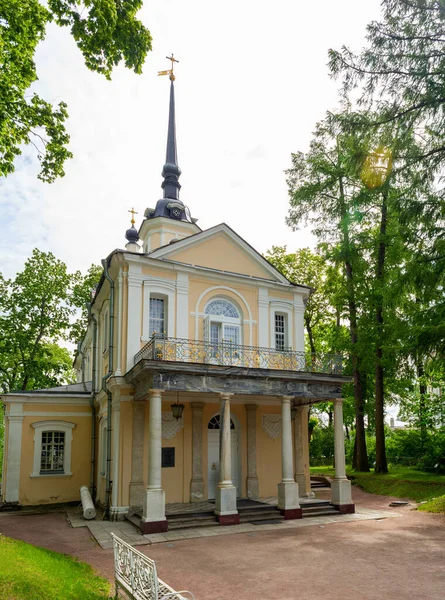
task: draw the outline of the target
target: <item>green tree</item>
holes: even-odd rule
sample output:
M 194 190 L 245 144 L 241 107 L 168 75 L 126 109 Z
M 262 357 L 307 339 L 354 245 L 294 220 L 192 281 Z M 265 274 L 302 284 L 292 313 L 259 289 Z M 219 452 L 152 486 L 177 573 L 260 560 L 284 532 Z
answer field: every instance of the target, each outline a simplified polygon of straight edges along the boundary
M 34 57 L 37 45 L 44 39 L 47 26 L 51 21 L 69 29 L 84 57 L 86 66 L 110 79 L 113 68 L 122 61 L 137 73 L 141 73 L 146 54 L 151 48 L 151 37 L 149 32 L 135 16 L 142 4 L 142 0 L 54 0 L 43 3 L 38 0 L 0 0 L 0 61 L 2 74 L 0 80 L 0 175 L 4 176 L 14 172 L 14 161 L 21 153 L 21 145 L 28 144 L 35 146 L 41 164 L 40 179 L 49 182 L 64 174 L 63 165 L 72 155 L 67 147 L 69 138 L 64 125 L 68 116 L 66 103 L 62 102 L 55 106 L 35 93 L 30 94 L 29 87 L 38 79 Z
M 366 448 L 364 417 L 364 399 L 362 358 L 360 349 L 357 280 L 364 267 L 355 240 L 360 230 L 361 221 L 365 218 L 364 213 L 359 211 L 361 184 L 356 172 L 355 159 L 356 148 L 353 136 L 345 134 L 334 120 L 328 118 L 317 124 L 309 150 L 306 154 L 299 152 L 292 155 L 292 168 L 287 171 L 290 200 L 290 208 L 287 223 L 295 229 L 302 224 L 310 223 L 316 236 L 331 252 L 331 257 L 335 264 L 343 265 L 345 281 L 345 296 L 350 334 L 350 350 L 352 358 L 352 372 L 354 380 L 354 401 L 356 416 L 356 469 L 365 471 L 369 470 Z
M 382 19 L 368 24 L 366 37 L 367 43 L 364 49 L 357 53 L 344 46 L 340 51 L 330 50 L 330 67 L 332 75 L 341 77 L 345 94 L 356 88 L 359 94 L 359 102 L 362 108 L 377 111 L 372 121 L 374 128 L 395 122 L 400 129 L 413 129 L 418 133 L 417 144 L 398 159 L 403 161 L 405 166 L 421 160 L 428 169 L 436 170 L 442 163 L 445 157 L 445 147 L 443 133 L 445 126 L 445 55 L 443 51 L 445 40 L 445 0 L 382 0 Z
M 77 344 L 82 338 L 87 328 L 89 313 L 89 305 L 92 300 L 92 295 L 98 285 L 104 269 L 100 266 L 92 264 L 84 276 L 78 270 L 73 277 L 73 284 L 70 297 L 70 304 L 78 310 L 78 318 L 72 323 L 70 334 L 70 340 Z
M 0 273 L 0 391 L 5 392 L 45 388 L 60 385 L 73 380 L 72 358 L 69 351 L 59 345 L 71 335 L 78 335 L 84 321 L 85 309 L 79 316 L 79 321 L 75 321 L 76 311 L 90 283 L 97 280 L 97 268 L 92 266 L 86 276 L 82 277 L 79 273 L 69 274 L 66 265 L 51 253 L 46 253 L 35 249 L 22 270 L 13 280 L 6 280 Z

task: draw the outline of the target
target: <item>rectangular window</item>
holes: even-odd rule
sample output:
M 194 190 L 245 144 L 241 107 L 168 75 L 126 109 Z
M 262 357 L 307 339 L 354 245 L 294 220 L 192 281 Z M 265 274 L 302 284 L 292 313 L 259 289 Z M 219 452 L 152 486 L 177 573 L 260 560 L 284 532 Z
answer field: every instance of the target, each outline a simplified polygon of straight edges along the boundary
M 57 431 L 43 431 L 42 435 L 41 458 L 40 473 L 46 473 L 50 472 L 55 473 L 64 473 L 65 432 Z
M 286 348 L 286 342 L 285 319 L 285 315 L 279 313 L 275 313 L 275 349 L 279 351 L 284 351 Z
M 149 319 L 149 332 L 150 338 L 154 333 L 162 335 L 165 333 L 165 306 L 164 299 L 158 298 L 150 297 L 149 312 L 150 310 Z
M 175 466 L 175 448 L 173 447 L 163 447 L 162 450 L 162 468 L 170 468 Z

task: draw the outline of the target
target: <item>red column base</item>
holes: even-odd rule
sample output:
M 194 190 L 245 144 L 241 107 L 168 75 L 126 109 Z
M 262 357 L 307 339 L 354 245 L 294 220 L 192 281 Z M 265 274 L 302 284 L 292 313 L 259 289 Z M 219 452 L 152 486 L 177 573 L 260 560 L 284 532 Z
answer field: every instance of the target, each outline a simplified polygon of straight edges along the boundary
M 236 514 L 224 515 L 216 515 L 217 521 L 218 521 L 220 525 L 235 525 L 240 523 L 240 517 L 238 513 L 234 513 Z
M 160 533 L 166 532 L 168 529 L 168 521 L 166 520 L 161 521 L 145 522 L 141 520 L 139 525 L 141 534 L 145 534 Z
M 295 509 L 280 509 L 280 513 L 284 516 L 285 520 L 300 519 L 302 518 L 302 510 L 301 508 L 297 508 Z
M 339 511 L 340 514 L 351 514 L 355 513 L 355 504 L 346 504 L 342 505 L 333 505 L 334 508 Z

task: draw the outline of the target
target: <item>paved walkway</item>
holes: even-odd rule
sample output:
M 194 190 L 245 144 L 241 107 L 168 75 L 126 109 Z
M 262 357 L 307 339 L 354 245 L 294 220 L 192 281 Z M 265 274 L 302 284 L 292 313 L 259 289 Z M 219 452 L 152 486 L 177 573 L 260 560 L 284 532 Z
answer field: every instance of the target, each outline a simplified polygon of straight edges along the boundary
M 330 518 L 327 523 L 320 523 L 318 517 L 299 520 L 296 527 L 280 526 L 265 530 L 253 525 L 251 531 L 232 535 L 227 533 L 211 537 L 171 540 L 161 543 L 143 545 L 139 549 L 156 561 L 160 577 L 175 588 L 193 590 L 196 600 L 256 600 L 260 598 L 286 600 L 308 597 L 312 600 L 343 600 L 349 598 L 356 600 L 443 600 L 445 596 L 445 516 L 416 512 L 410 507 L 388 508 L 392 498 L 369 495 L 353 487 L 358 513 L 369 518 L 359 518 L 349 515 Z M 71 554 L 91 564 L 103 575 L 111 580 L 113 575 L 112 549 L 101 549 L 86 527 L 71 528 L 64 514 L 16 515 L 0 513 L 0 533 L 61 552 Z M 378 513 L 400 516 L 398 518 L 376 518 Z M 217 528 L 226 531 L 242 526 Z

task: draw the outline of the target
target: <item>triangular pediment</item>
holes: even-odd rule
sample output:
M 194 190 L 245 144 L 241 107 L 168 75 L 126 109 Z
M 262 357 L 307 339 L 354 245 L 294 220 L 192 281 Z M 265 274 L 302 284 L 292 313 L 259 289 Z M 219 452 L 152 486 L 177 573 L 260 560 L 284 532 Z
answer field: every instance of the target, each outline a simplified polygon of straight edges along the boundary
M 153 258 L 170 260 L 196 266 L 202 267 L 264 279 L 277 282 L 290 284 L 286 278 L 282 275 L 263 257 L 242 238 L 224 223 L 153 251 L 149 256 Z

